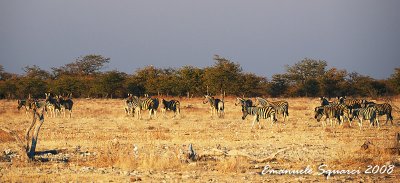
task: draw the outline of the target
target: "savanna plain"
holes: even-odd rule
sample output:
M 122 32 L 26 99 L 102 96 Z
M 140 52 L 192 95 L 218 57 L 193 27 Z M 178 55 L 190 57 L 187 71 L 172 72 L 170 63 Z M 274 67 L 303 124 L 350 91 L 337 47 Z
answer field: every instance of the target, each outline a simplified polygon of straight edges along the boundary
M 278 123 L 271 125 L 270 121 L 261 118 L 261 129 L 256 125 L 251 129 L 252 116 L 242 120 L 241 106 L 234 106 L 235 97 L 225 97 L 225 115 L 222 119 L 215 115 L 211 117 L 208 104 L 203 104 L 203 98 L 167 98 L 181 101 L 181 115 L 173 119 L 173 113 L 168 111 L 164 117 L 159 110 L 154 119 L 150 119 L 147 111 L 142 112 L 142 120 L 126 115 L 123 108 L 124 99 L 73 99 L 74 103 L 72 118 L 64 117 L 51 117 L 46 115 L 40 131 L 37 149 L 38 153 L 33 161 L 28 160 L 18 138 L 24 139 L 25 131 L 32 121 L 32 114 L 26 115 L 23 110 L 17 111 L 17 100 L 0 100 L 0 182 L 132 182 L 136 181 L 151 182 L 288 182 L 396 182 L 400 180 L 400 159 L 396 134 L 400 132 L 398 107 L 393 110 L 393 125 L 389 123 L 385 126 L 386 116 L 378 117 L 382 128 L 370 127 L 366 121 L 360 131 L 356 120 L 350 127 L 348 121 L 341 126 L 328 126 L 324 129 L 321 124 L 314 119 L 314 108 L 320 105 L 318 98 L 279 98 L 289 102 L 289 121 L 283 122 L 282 116 L 278 115 Z M 276 169 L 301 170 L 309 166 L 313 173 L 303 175 L 273 175 L 261 173 L 266 165 Z M 320 173 L 318 166 L 325 165 L 325 170 L 361 170 L 359 174 L 330 175 Z M 376 172 L 369 174 L 365 172 L 369 166 L 377 166 L 382 171 L 391 166 L 393 171 Z M 188 158 L 188 151 L 190 143 L 197 155 L 193 158 Z M 390 103 L 394 106 L 400 106 L 400 97 L 392 97 Z M 368 99 L 382 104 L 384 99 Z

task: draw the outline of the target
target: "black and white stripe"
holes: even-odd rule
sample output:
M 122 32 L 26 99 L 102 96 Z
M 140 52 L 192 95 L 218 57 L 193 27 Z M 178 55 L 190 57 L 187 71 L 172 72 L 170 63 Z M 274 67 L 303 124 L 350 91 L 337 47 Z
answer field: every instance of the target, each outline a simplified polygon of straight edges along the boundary
M 253 101 L 251 99 L 247 99 L 238 97 L 236 99 L 235 106 L 240 105 L 243 107 L 246 106 L 244 107 L 249 107 L 253 106 Z
M 134 103 L 133 101 L 133 105 L 135 105 L 139 106 L 140 110 L 149 110 L 149 119 L 153 118 L 152 117 L 152 116 L 156 116 L 156 112 L 158 108 L 159 104 L 159 102 L 157 98 L 153 98 L 147 97 L 143 99 L 138 99 L 140 98 L 135 97 L 136 99 Z M 140 120 L 141 118 L 141 112 L 138 112 L 139 118 Z M 136 105 L 135 103 L 136 101 Z
M 393 124 L 392 107 L 389 103 L 377 104 L 373 102 L 368 102 L 362 106 L 363 108 L 367 107 L 371 107 L 375 106 L 377 111 L 378 116 L 386 115 L 386 121 L 385 125 L 387 125 L 387 124 L 390 119 L 392 126 Z
M 353 118 L 357 118 L 359 121 L 360 131 L 362 127 L 362 124 L 363 120 L 369 120 L 370 122 L 370 127 L 374 125 L 376 123 L 378 128 L 380 128 L 379 123 L 378 117 L 377 114 L 378 114 L 377 110 L 375 106 L 371 106 L 369 107 L 354 109 L 352 112 Z
M 171 100 L 169 101 L 162 99 L 161 106 L 161 111 L 164 116 L 165 116 L 165 112 L 169 110 L 174 112 L 174 117 L 177 117 L 175 116 L 180 115 L 180 102 L 177 100 Z
M 343 104 L 347 106 L 351 111 L 354 109 L 356 109 L 361 108 L 364 104 L 369 103 L 364 99 L 348 99 L 344 96 L 345 97 L 338 97 L 339 104 Z
M 254 125 L 256 121 L 257 122 L 259 126 L 260 129 L 261 127 L 259 120 L 260 118 L 265 119 L 270 119 L 271 123 L 271 125 L 278 120 L 276 120 L 276 113 L 275 108 L 269 106 L 267 107 L 249 107 L 243 106 L 242 109 L 242 114 L 243 112 L 242 119 L 243 120 L 249 115 L 255 116 L 252 124 L 252 129 Z
M 65 118 L 66 114 L 66 111 L 69 111 L 69 118 L 73 117 L 72 116 L 73 101 L 72 100 L 72 94 L 69 94 L 69 95 L 65 97 L 61 96 L 58 96 L 57 98 L 57 102 L 60 106 L 62 112 Z
M 265 99 L 260 97 L 256 97 L 256 106 L 258 105 L 264 107 L 274 107 L 277 113 L 278 114 L 282 114 L 285 123 L 289 115 L 288 111 L 289 105 L 287 101 L 269 101 Z
M 333 126 L 333 120 L 338 119 L 336 120 L 340 121 L 340 113 L 339 109 L 335 106 L 331 105 L 325 105 L 327 106 L 322 106 L 316 107 L 314 111 L 315 113 L 314 118 L 319 122 L 324 115 L 325 117 L 325 121 L 322 121 L 322 125 L 323 129 L 326 125 L 326 122 L 330 121 L 331 126 Z
M 219 117 L 224 117 L 224 101 L 221 100 L 217 98 L 217 99 L 208 95 L 205 95 L 205 100 L 204 98 L 203 104 L 209 103 L 210 107 L 210 112 L 212 117 L 213 116 L 215 112 L 218 116 Z
M 49 93 L 45 93 L 45 104 L 46 102 L 45 110 L 45 112 L 46 110 L 48 117 L 50 112 L 50 117 L 56 117 L 59 113 L 61 110 L 61 106 L 59 102 L 58 102 L 56 98 L 52 98 L 54 97 Z

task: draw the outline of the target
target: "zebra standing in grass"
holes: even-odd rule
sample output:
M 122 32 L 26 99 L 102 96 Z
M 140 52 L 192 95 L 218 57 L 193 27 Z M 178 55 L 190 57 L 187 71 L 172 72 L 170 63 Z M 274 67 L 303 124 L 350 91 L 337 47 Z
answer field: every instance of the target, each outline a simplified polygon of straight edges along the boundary
M 30 98 L 29 98 L 25 100 L 17 100 L 18 104 L 17 108 L 18 110 L 19 111 L 23 106 L 25 109 L 25 113 L 27 116 L 29 112 L 32 108 L 32 106 L 33 100 Z
M 235 106 L 240 105 L 243 107 L 243 106 L 248 107 L 254 106 L 253 105 L 253 103 L 251 99 L 247 99 L 238 97 L 236 99 Z
M 220 117 L 224 117 L 224 102 L 217 98 L 216 100 L 215 98 L 208 95 L 205 95 L 205 100 L 204 98 L 203 104 L 209 103 L 210 107 L 211 118 L 215 113 Z
M 45 99 L 46 106 L 45 107 L 45 112 L 46 110 L 48 117 L 50 112 L 50 117 L 56 117 L 59 112 L 61 111 L 61 107 L 59 103 L 58 103 L 56 99 L 53 98 L 50 93 L 45 93 L 46 98 Z
M 60 105 L 62 113 L 64 114 L 64 118 L 66 114 L 66 110 L 70 111 L 69 112 L 69 118 L 73 117 L 72 116 L 72 110 L 73 104 L 72 97 L 72 93 L 70 94 L 66 97 L 59 96 L 57 97 L 57 101 L 58 105 Z
M 124 102 L 124 107 L 125 113 L 126 115 L 130 115 L 134 116 L 133 100 L 133 96 L 132 94 L 128 94 L 128 98 L 126 98 L 126 100 Z
M 165 114 L 167 110 L 170 110 L 174 112 L 174 117 L 172 118 L 174 118 L 178 115 L 180 115 L 180 102 L 176 100 L 167 101 L 163 99 L 162 98 L 161 107 L 160 105 L 161 111 L 162 113 L 165 118 Z
M 336 119 L 339 121 L 340 121 L 340 112 L 337 107 L 330 105 L 326 105 L 328 106 L 322 106 L 316 107 L 314 111 L 315 113 L 314 118 L 319 122 L 324 115 L 326 117 L 324 122 L 323 120 L 322 122 L 322 126 L 323 128 L 326 127 L 326 123 L 329 119 L 329 121 L 332 127 L 333 125 L 333 120 Z
M 277 121 L 276 118 L 276 113 L 274 108 L 269 106 L 267 107 L 252 107 L 242 106 L 242 111 L 243 115 L 242 116 L 242 120 L 244 120 L 248 114 L 254 116 L 254 119 L 252 125 L 252 130 L 254 125 L 256 121 L 257 122 L 259 126 L 260 129 L 261 127 L 259 120 L 260 116 L 263 119 L 270 119 L 271 123 L 271 125 Z
M 377 115 L 379 116 L 386 115 L 386 121 L 385 125 L 387 125 L 387 124 L 390 119 L 392 126 L 393 124 L 392 107 L 389 103 L 377 104 L 373 102 L 368 102 L 363 105 L 362 104 L 362 108 L 371 107 L 375 106 L 377 111 Z
M 377 114 L 378 114 L 377 110 L 375 106 L 372 106 L 368 107 L 355 109 L 352 111 L 353 115 L 354 118 L 358 118 L 359 122 L 359 126 L 361 131 L 362 125 L 363 120 L 369 120 L 370 122 L 370 127 L 374 125 L 374 123 L 376 123 L 378 127 L 379 128 L 380 128 L 379 123 L 378 117 Z
M 257 105 L 261 106 L 266 107 L 270 106 L 275 108 L 277 114 L 282 114 L 284 119 L 284 121 L 285 123 L 289 115 L 288 111 L 289 105 L 287 101 L 275 101 L 271 102 L 265 99 L 260 97 L 256 97 L 256 107 Z
M 157 110 L 159 103 L 158 104 L 158 99 L 155 98 L 155 99 L 149 97 L 143 98 L 145 99 L 140 99 L 136 97 L 135 96 L 136 100 L 134 100 L 137 104 L 135 105 L 139 106 L 140 110 L 149 110 L 149 119 L 150 119 L 155 115 L 155 111 Z M 138 118 L 141 119 L 142 119 L 141 114 L 141 112 L 138 112 Z

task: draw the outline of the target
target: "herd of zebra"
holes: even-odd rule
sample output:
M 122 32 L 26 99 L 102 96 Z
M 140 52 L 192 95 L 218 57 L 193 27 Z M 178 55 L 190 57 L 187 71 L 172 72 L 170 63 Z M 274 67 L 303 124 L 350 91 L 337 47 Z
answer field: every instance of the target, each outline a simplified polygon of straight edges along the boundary
M 150 119 L 154 116 L 156 116 L 156 113 L 159 107 L 161 108 L 161 112 L 165 117 L 165 114 L 166 110 L 170 110 L 174 112 L 174 117 L 178 115 L 180 115 L 180 102 L 176 100 L 167 101 L 163 99 L 162 99 L 161 103 L 160 103 L 158 98 L 153 98 L 146 95 L 145 98 L 140 98 L 132 94 L 128 94 L 128 98 L 125 100 L 124 105 L 125 114 L 135 116 L 136 114 L 137 119 L 142 119 L 141 115 L 141 111 L 144 110 L 148 110 L 149 112 L 149 119 Z
M 242 117 L 243 121 L 248 115 L 254 116 L 254 120 L 252 125 L 252 129 L 256 121 L 258 123 L 260 118 L 265 119 L 271 119 L 271 121 L 276 122 L 277 121 L 276 116 L 278 114 L 283 114 L 283 120 L 286 121 L 289 114 L 288 111 L 289 105 L 287 101 L 269 101 L 261 97 L 257 97 L 254 106 L 251 99 L 239 98 L 236 99 L 235 105 L 240 105 L 242 109 L 243 116 Z M 137 119 L 141 119 L 141 110 L 149 110 L 149 120 L 155 115 L 158 108 L 160 107 L 163 114 L 165 117 L 165 112 L 169 110 L 174 112 L 174 117 L 180 114 L 180 102 L 177 100 L 173 100 L 169 101 L 162 99 L 162 102 L 160 103 L 158 98 L 154 98 L 146 96 L 144 98 L 140 98 L 131 94 L 128 94 L 128 98 L 125 99 L 124 104 L 124 108 L 126 115 L 137 116 Z M 224 103 L 224 99 L 220 99 L 207 95 L 204 96 L 203 104 L 209 104 L 210 112 L 211 116 L 217 115 L 218 117 L 223 118 L 225 114 L 224 111 L 225 107 Z
M 393 124 L 392 107 L 389 103 L 377 104 L 373 102 L 369 102 L 364 99 L 348 99 L 345 97 L 338 97 L 338 100 L 335 102 L 330 102 L 326 97 L 321 97 L 321 106 L 315 107 L 315 116 L 313 117 L 319 121 L 324 115 L 326 119 L 325 121 L 329 121 L 332 127 L 334 119 L 342 126 L 345 120 L 349 121 L 350 127 L 353 119 L 358 119 L 358 123 L 361 131 L 363 120 L 370 120 L 370 127 L 375 125 L 380 128 L 378 117 L 386 114 L 386 125 L 390 119 L 392 126 Z M 322 120 L 322 127 L 326 126 L 326 123 Z
M 392 107 L 389 103 L 378 104 L 362 99 L 348 99 L 345 97 L 338 97 L 337 102 L 330 102 L 326 97 L 321 97 L 321 106 L 316 107 L 314 111 L 315 113 L 314 117 L 319 122 L 325 115 L 325 121 L 322 121 L 322 128 L 326 127 L 326 123 L 329 121 L 332 127 L 335 119 L 339 125 L 343 125 L 344 121 L 348 121 L 350 125 L 354 119 L 358 119 L 358 123 L 361 130 L 362 126 L 363 120 L 370 120 L 370 126 L 375 126 L 380 127 L 378 117 L 384 115 L 387 117 L 386 124 L 390 120 L 393 126 Z M 283 100 L 279 101 L 268 101 L 266 98 L 256 97 L 254 102 L 248 98 L 242 98 L 238 97 L 235 102 L 235 106 L 241 106 L 242 116 L 242 121 L 249 115 L 254 117 L 251 128 L 253 128 L 256 122 L 261 129 L 260 119 L 268 119 L 271 121 L 271 125 L 277 122 L 277 115 L 282 115 L 283 122 L 286 122 L 289 116 L 289 103 Z M 161 104 L 158 98 L 152 98 L 147 96 L 141 99 L 138 97 L 128 93 L 128 97 L 125 101 L 125 113 L 132 116 L 136 115 L 138 119 L 141 119 L 141 110 L 149 110 L 149 118 L 155 115 L 156 111 L 160 107 L 164 116 L 166 111 L 169 110 L 174 112 L 174 117 L 180 114 L 180 102 L 177 100 L 173 100 L 169 101 L 162 99 Z M 218 117 L 223 118 L 225 113 L 224 112 L 225 107 L 224 103 L 224 99 L 220 99 L 207 95 L 204 96 L 203 104 L 209 104 L 210 112 L 211 116 L 217 115 Z
M 37 99 L 31 98 L 30 94 L 27 99 L 22 99 L 17 101 L 18 105 L 17 109 L 20 110 L 21 108 L 25 108 L 25 112 L 27 115 L 30 110 L 44 107 L 44 109 L 49 117 L 56 117 L 62 114 L 63 114 L 64 118 L 66 115 L 66 111 L 69 111 L 69 116 L 71 119 L 72 113 L 73 102 L 72 99 L 72 94 L 69 94 L 65 96 L 58 95 L 54 96 L 49 93 L 45 93 L 45 99 Z
M 363 120 L 369 120 L 370 126 L 376 126 L 380 128 L 378 117 L 386 115 L 386 124 L 390 121 L 393 126 L 392 106 L 388 103 L 379 104 L 362 99 L 348 99 L 345 97 L 338 97 L 336 102 L 330 102 L 326 97 L 320 97 L 321 105 L 314 108 L 314 118 L 319 122 L 324 116 L 326 120 L 322 120 L 322 128 L 326 127 L 328 121 L 332 127 L 336 122 L 341 126 L 348 120 L 350 127 L 353 120 L 358 119 L 360 130 L 362 127 Z M 271 125 L 277 122 L 277 115 L 281 114 L 285 123 L 289 115 L 289 103 L 283 100 L 279 101 L 268 101 L 266 98 L 256 97 L 254 102 L 248 98 L 241 98 L 237 97 L 235 104 L 236 106 L 240 105 L 242 113 L 243 120 L 249 115 L 254 116 L 252 129 L 257 121 L 260 128 L 259 119 L 270 119 Z M 174 111 L 174 117 L 180 116 L 181 103 L 177 100 L 172 100 L 168 101 L 162 98 L 161 103 L 158 98 L 149 97 L 146 94 L 144 98 L 140 98 L 129 93 L 128 96 L 124 101 L 124 110 L 127 115 L 135 116 L 139 119 L 142 119 L 141 114 L 141 110 L 149 110 L 149 119 L 156 117 L 156 113 L 159 107 L 165 118 L 166 111 Z M 71 94 L 66 96 L 56 95 L 52 95 L 49 93 L 45 93 L 45 99 L 34 99 L 29 96 L 26 100 L 18 100 L 18 110 L 25 107 L 26 115 L 30 109 L 44 107 L 44 111 L 46 111 L 48 116 L 55 117 L 62 114 L 66 117 L 66 111 L 69 111 L 69 116 L 71 119 L 73 103 Z M 225 105 L 224 98 L 219 99 L 205 94 L 203 104 L 209 104 L 210 112 L 211 116 L 217 115 L 218 117 L 223 118 L 225 114 Z

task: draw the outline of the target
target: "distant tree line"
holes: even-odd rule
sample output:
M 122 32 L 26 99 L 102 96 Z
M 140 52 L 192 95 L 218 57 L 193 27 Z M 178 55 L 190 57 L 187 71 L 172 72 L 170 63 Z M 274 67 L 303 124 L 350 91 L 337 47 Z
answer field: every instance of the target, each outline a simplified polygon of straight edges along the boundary
M 86 55 L 77 59 L 73 62 L 57 68 L 53 68 L 49 72 L 35 65 L 24 67 L 25 74 L 21 75 L 6 72 L 0 64 L 0 98 L 7 99 L 24 98 L 30 95 L 37 98 L 43 98 L 45 92 L 57 94 L 67 94 L 72 93 L 73 97 L 108 98 L 119 98 L 126 97 L 128 93 L 140 96 L 146 94 L 150 95 L 179 96 L 201 96 L 207 93 L 214 95 L 219 95 L 223 92 L 229 95 L 252 97 L 257 96 L 284 97 L 315 97 L 322 96 L 333 97 L 345 95 L 349 96 L 362 97 L 368 96 L 373 97 L 397 95 L 400 93 L 400 68 L 396 68 L 389 79 L 379 80 L 354 72 L 349 74 L 345 69 L 329 68 L 326 61 L 306 58 L 293 65 L 286 65 L 286 73 L 273 75 L 271 79 L 244 72 L 239 64 L 217 55 L 213 58 L 215 62 L 211 67 L 199 68 L 191 66 L 184 66 L 180 68 L 158 68 L 151 66 L 141 68 L 130 74 L 115 70 L 102 72 L 103 67 L 110 62 L 110 58 L 99 55 Z

